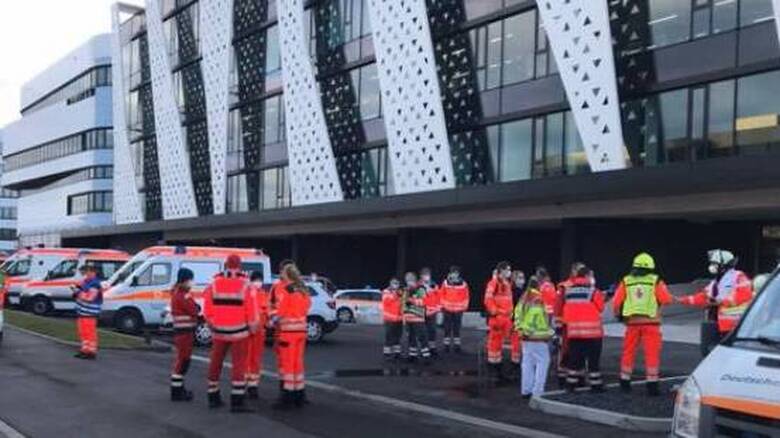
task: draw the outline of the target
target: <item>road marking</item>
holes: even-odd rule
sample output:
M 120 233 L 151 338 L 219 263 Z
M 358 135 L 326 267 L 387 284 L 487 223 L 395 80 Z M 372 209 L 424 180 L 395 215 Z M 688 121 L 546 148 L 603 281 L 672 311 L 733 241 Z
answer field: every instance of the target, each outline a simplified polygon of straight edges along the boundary
M 26 438 L 25 436 L 15 429 L 6 423 L 0 418 L 0 436 L 4 436 L 6 438 Z
M 394 407 L 439 417 L 478 427 L 485 428 L 513 435 L 531 438 L 564 438 L 565 436 L 524 427 L 473 416 L 453 411 L 385 396 L 368 393 L 322 382 L 307 380 L 306 385 L 315 388 L 344 395 L 387 405 Z M 196 361 L 208 364 L 209 358 L 193 354 L 192 359 Z M 278 380 L 278 374 L 263 370 L 261 375 Z M 224 366 L 230 368 L 231 364 L 227 361 Z

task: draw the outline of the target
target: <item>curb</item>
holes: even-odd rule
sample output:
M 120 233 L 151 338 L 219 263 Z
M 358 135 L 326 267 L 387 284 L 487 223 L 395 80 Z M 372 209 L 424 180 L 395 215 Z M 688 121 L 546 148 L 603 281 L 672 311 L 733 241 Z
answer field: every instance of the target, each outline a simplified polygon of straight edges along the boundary
M 6 326 L 14 330 L 54 342 L 63 345 L 71 347 L 77 347 L 81 346 L 78 342 L 68 341 L 33 331 L 7 323 Z M 170 345 L 153 339 L 151 343 L 142 348 L 120 348 L 102 347 L 102 349 L 114 351 L 136 351 L 138 350 L 160 352 L 169 352 L 172 348 Z M 129 337 L 129 335 L 123 335 Z
M 600 409 L 547 399 L 546 396 L 561 394 L 564 391 L 551 391 L 532 398 L 529 405 L 532 409 L 551 414 L 568 417 L 610 426 L 630 431 L 647 432 L 670 432 L 672 427 L 672 418 L 644 417 Z M 685 376 L 661 378 L 661 381 L 680 379 Z M 632 382 L 632 386 L 644 383 L 643 381 Z M 617 387 L 617 384 L 612 384 L 607 387 Z

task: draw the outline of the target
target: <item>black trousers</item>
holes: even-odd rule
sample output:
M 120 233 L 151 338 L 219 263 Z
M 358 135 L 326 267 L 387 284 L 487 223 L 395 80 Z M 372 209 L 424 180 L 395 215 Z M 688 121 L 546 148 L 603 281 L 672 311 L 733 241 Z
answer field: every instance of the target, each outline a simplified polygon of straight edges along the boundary
M 460 336 L 462 324 L 463 312 L 449 312 L 445 311 L 443 323 L 444 327 L 444 346 L 450 345 L 451 341 L 455 345 L 460 345 Z
M 427 340 L 428 348 L 431 350 L 436 350 L 437 345 L 436 342 L 437 333 L 436 332 L 437 329 L 436 324 L 436 313 L 431 315 L 426 315 L 425 321 L 425 325 Z
M 426 326 L 425 322 L 410 322 L 406 324 L 408 332 L 409 350 L 409 356 L 414 358 L 420 355 L 424 357 L 430 357 L 430 350 L 428 346 L 428 340 Z
M 401 355 L 401 340 L 403 332 L 403 323 L 399 321 L 397 322 L 384 322 L 385 334 L 385 342 L 383 351 L 384 355 Z
M 568 340 L 567 367 L 569 371 L 567 378 L 567 383 L 572 384 L 577 384 L 581 378 L 585 377 L 587 370 L 587 378 L 591 386 L 597 386 L 604 385 L 600 371 L 600 359 L 602 351 L 603 338 L 583 339 L 574 338 Z

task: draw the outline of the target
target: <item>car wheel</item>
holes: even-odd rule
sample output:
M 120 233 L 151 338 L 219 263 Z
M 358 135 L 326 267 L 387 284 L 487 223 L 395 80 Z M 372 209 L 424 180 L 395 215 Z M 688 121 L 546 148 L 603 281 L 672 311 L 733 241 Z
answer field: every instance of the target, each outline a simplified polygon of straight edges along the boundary
M 340 323 L 349 323 L 354 322 L 354 315 L 351 309 L 350 309 L 346 307 L 341 307 L 337 312 L 337 317 Z
M 133 334 L 137 334 L 141 332 L 144 324 L 143 316 L 136 309 L 122 309 L 117 315 L 115 321 L 115 328 L 122 332 Z
M 197 345 L 203 347 L 207 347 L 211 345 L 212 341 L 212 333 L 209 327 L 204 323 L 198 323 L 195 330 L 195 341 Z
M 307 342 L 314 344 L 321 342 L 324 336 L 324 326 L 323 322 L 320 318 L 316 317 L 312 317 L 307 319 Z
M 36 315 L 43 316 L 49 313 L 53 310 L 52 304 L 49 298 L 42 296 L 34 297 L 30 303 L 30 311 Z

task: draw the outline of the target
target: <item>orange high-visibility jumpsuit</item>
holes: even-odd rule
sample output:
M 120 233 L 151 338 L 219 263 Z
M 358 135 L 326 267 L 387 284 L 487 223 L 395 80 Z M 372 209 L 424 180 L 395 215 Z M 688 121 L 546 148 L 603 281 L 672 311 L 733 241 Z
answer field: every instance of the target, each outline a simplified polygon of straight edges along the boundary
M 282 391 L 297 392 L 305 390 L 304 371 L 304 358 L 307 330 L 307 316 L 312 303 L 308 292 L 304 286 L 289 284 L 285 289 L 285 293 L 279 295 L 276 304 L 275 318 L 277 318 L 277 357 L 279 374 L 282 384 Z
M 470 296 L 470 292 L 468 284 L 464 281 L 457 283 L 450 283 L 449 280 L 445 280 L 440 287 L 440 295 L 442 307 L 444 314 L 444 336 L 443 343 L 446 349 L 453 345 L 458 350 L 461 345 L 461 336 L 460 338 L 463 314 L 468 309 Z
M 257 330 L 249 336 L 248 344 L 247 365 L 246 380 L 247 378 L 247 387 L 252 395 L 259 385 L 262 362 L 262 358 L 264 353 L 266 336 L 265 327 L 268 319 L 269 309 L 269 295 L 263 287 L 250 285 L 249 292 L 255 305 L 257 316 Z
M 77 322 L 77 329 L 81 344 L 80 353 L 88 357 L 93 357 L 97 354 L 98 348 L 98 340 L 97 323 L 103 301 L 100 280 L 93 276 L 92 278 L 84 279 L 78 287 L 78 291 L 75 295 L 76 302 Z
M 394 358 L 400 358 L 402 350 L 401 345 L 401 340 L 403 333 L 403 319 L 402 306 L 403 308 L 402 298 L 403 290 L 399 288 L 394 290 L 389 288 L 382 291 L 382 301 L 383 319 L 385 331 L 385 341 L 383 351 L 385 359 Z
M 512 316 L 513 312 L 512 289 L 510 282 L 507 280 L 494 277 L 487 283 L 484 300 L 484 305 L 488 315 L 488 325 L 489 329 L 487 347 L 487 355 L 488 363 L 493 364 L 500 364 L 502 361 L 502 349 L 505 340 L 510 337 L 512 331 Z
M 626 327 L 621 363 L 621 370 L 620 379 L 630 381 L 633 370 L 636 352 L 641 341 L 644 349 L 646 378 L 648 382 L 658 382 L 660 374 L 660 358 L 662 347 L 662 336 L 660 327 L 661 321 L 660 314 L 660 306 L 672 303 L 673 297 L 664 282 L 659 279 L 654 286 L 654 295 L 659 307 L 657 314 L 653 317 L 636 315 L 628 317 L 624 322 Z M 617 315 L 621 315 L 627 292 L 625 281 L 621 281 L 615 293 L 613 300 L 613 312 Z
M 681 304 L 699 307 L 707 307 L 712 299 L 717 303 L 717 319 L 718 331 L 722 337 L 735 328 L 751 300 L 753 295 L 752 284 L 749 278 L 741 271 L 731 269 L 724 274 L 719 281 L 713 281 L 702 290 L 692 295 L 681 297 Z
M 590 277 L 576 277 L 566 284 L 561 297 L 562 304 L 554 306 L 559 312 L 556 316 L 566 325 L 566 337 L 569 350 L 568 374 L 566 382 L 569 388 L 573 389 L 585 375 L 587 369 L 587 379 L 592 389 L 599 390 L 603 388 L 603 381 L 600 369 L 600 360 L 602 349 L 602 341 L 604 334 L 601 314 L 605 305 L 604 294 L 593 286 Z
M 232 386 L 231 399 L 240 405 L 245 397 L 246 383 L 246 362 L 248 338 L 251 330 L 256 330 L 258 321 L 256 307 L 249 292 L 249 280 L 242 272 L 226 271 L 215 276 L 212 282 L 204 291 L 204 316 L 212 330 L 212 345 L 208 370 L 208 392 L 210 397 L 219 398 L 219 380 L 225 355 L 230 349 L 232 362 L 231 379 Z

